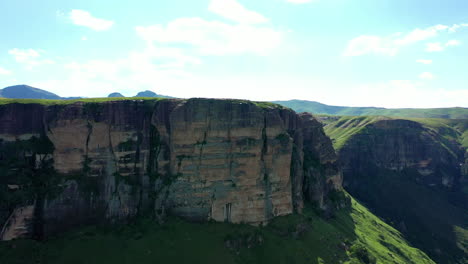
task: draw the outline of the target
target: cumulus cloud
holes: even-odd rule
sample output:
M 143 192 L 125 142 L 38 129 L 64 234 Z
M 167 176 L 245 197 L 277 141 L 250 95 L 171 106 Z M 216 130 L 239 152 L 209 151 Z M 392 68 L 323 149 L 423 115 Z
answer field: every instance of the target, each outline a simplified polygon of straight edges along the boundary
M 31 49 L 21 49 L 15 48 L 10 50 L 9 49 L 8 53 L 13 56 L 15 60 L 19 63 L 23 64 L 27 67 L 25 68 L 31 69 L 36 66 L 42 65 L 53 64 L 54 62 L 53 60 L 47 59 L 42 59 L 41 56 L 42 51 Z
M 62 79 L 48 80 L 32 82 L 33 84 L 64 96 L 73 96 L 82 95 L 98 97 L 106 96 L 110 93 L 116 91 L 123 92 L 130 95 L 142 90 L 154 90 L 157 88 L 156 92 L 161 93 L 172 94 L 169 89 L 175 83 L 181 82 L 192 76 L 185 68 L 202 63 L 198 58 L 185 54 L 181 48 L 161 47 L 153 45 L 149 45 L 141 50 L 131 51 L 127 55 L 120 58 L 110 59 L 96 59 L 85 61 L 73 61 L 65 63 L 63 67 L 67 72 Z
M 450 40 L 444 45 L 447 47 L 453 46 L 457 46 L 461 45 L 461 42 L 457 40 Z
M 111 92 L 118 91 L 129 95 L 146 89 L 176 96 L 213 96 L 220 85 L 209 81 L 213 76 L 201 78 L 197 75 L 193 75 L 191 69 L 203 63 L 202 58 L 206 56 L 241 55 L 269 55 L 281 44 L 283 37 L 283 32 L 272 27 L 264 16 L 247 9 L 235 1 L 223 1 L 211 1 L 209 8 L 212 12 L 232 21 L 207 20 L 196 17 L 175 19 L 164 24 L 141 26 L 135 28 L 136 34 L 147 43 L 144 49 L 130 52 L 127 56 L 110 60 L 73 61 L 65 64 L 66 73 L 62 79 L 33 82 L 37 86 L 66 95 L 62 87 L 67 87 L 66 96 L 85 94 L 89 96 L 105 96 Z M 244 93 L 255 90 L 255 79 Z M 210 92 L 201 93 L 205 86 L 209 87 Z M 223 79 L 219 81 L 225 85 L 229 82 Z M 186 87 L 198 87 L 192 91 Z M 239 87 L 232 86 L 234 90 L 239 91 Z
M 247 9 L 241 4 L 235 0 L 211 0 L 209 5 L 208 10 L 225 18 L 236 22 L 250 24 L 256 24 L 268 22 L 268 19 L 259 13 Z
M 11 73 L 12 72 L 4 68 L 0 67 L 0 75 L 10 75 Z
M 444 48 L 440 42 L 436 42 L 432 43 L 427 43 L 426 45 L 426 49 L 424 49 L 428 52 L 439 52 L 444 50 Z
M 424 72 L 420 74 L 419 77 L 420 79 L 425 80 L 430 80 L 434 79 L 434 75 L 432 73 L 428 72 Z
M 165 25 L 140 26 L 136 28 L 137 34 L 143 39 L 149 42 L 155 43 L 174 44 L 187 44 L 194 48 L 203 55 L 223 55 L 248 53 L 260 55 L 266 55 L 277 47 L 280 43 L 282 39 L 282 33 L 272 28 L 242 24 L 231 25 L 218 21 L 209 21 L 196 17 L 194 18 L 180 18 L 172 21 Z
M 377 36 L 360 36 L 350 41 L 344 53 L 344 56 L 359 56 L 367 54 L 376 54 L 392 56 L 396 55 L 398 49 L 392 45 L 382 38 Z
M 420 59 L 415 61 L 418 63 L 425 64 L 427 65 L 432 64 L 433 61 L 428 59 Z
M 405 34 L 401 33 L 396 33 L 389 36 L 384 36 L 362 35 L 350 40 L 343 54 L 345 56 L 359 56 L 369 54 L 373 54 L 391 56 L 395 56 L 401 48 L 413 44 L 433 38 L 437 37 L 442 32 L 456 32 L 459 28 L 468 26 L 468 24 L 456 24 L 450 27 L 445 25 L 437 25 L 422 29 L 418 28 Z M 431 51 L 440 51 L 444 49 L 441 45 L 440 49 L 435 43 L 430 43 L 426 50 Z M 450 43 L 456 45 L 453 41 Z
M 68 14 L 71 21 L 75 25 L 87 27 L 96 31 L 103 31 L 108 30 L 113 26 L 114 22 L 110 20 L 102 19 L 94 17 L 87 11 L 75 9 Z

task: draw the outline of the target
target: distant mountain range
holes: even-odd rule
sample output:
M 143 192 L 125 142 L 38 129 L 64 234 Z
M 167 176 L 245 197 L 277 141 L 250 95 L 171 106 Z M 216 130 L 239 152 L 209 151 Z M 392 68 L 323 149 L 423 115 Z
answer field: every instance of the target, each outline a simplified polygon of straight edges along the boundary
M 451 108 L 408 109 L 391 109 L 375 107 L 358 107 L 332 106 L 313 101 L 297 100 L 291 100 L 287 101 L 273 101 L 273 103 L 279 104 L 292 109 L 298 112 L 309 112 L 315 114 L 347 116 L 381 116 L 415 118 L 433 118 L 456 119 L 468 119 L 468 108 L 457 107 Z M 16 85 L 0 89 L 0 97 L 22 99 L 52 99 L 59 100 L 78 99 L 82 97 L 61 97 L 53 93 L 26 85 Z M 138 93 L 135 97 L 173 98 L 165 95 L 160 95 L 151 91 L 147 90 Z M 120 93 L 115 92 L 108 95 L 108 97 L 126 97 Z
M 146 97 L 163 98 L 175 98 L 173 97 L 164 95 L 160 95 L 148 90 L 140 92 L 134 97 Z M 120 93 L 116 92 L 115 92 L 108 95 L 109 98 L 114 97 L 126 97 Z
M 110 94 L 109 93 L 108 98 L 117 98 L 126 97 L 120 93 L 116 92 Z
M 0 89 L 0 97 L 7 98 L 33 99 L 62 99 L 61 97 L 53 93 L 26 85 L 16 85 L 14 86 L 10 86 L 3 89 Z
M 335 115 L 344 116 L 382 116 L 397 117 L 430 118 L 461 119 L 468 119 L 468 108 L 457 107 L 449 108 L 436 108 L 420 109 L 410 108 L 392 109 L 373 107 L 356 107 L 332 106 L 313 101 L 297 100 L 291 100 L 287 101 L 273 101 L 273 102 L 290 108 L 297 112 L 309 112 L 315 114 Z
M 5 87 L 4 89 L 0 89 L 0 97 L 6 98 L 17 99 L 45 99 L 60 100 L 79 99 L 84 97 L 60 97 L 59 95 L 49 92 L 45 90 L 33 87 L 26 85 L 15 85 L 13 86 Z M 146 90 L 138 93 L 135 97 L 147 97 L 170 98 L 175 98 L 173 97 L 163 95 L 159 95 L 151 91 Z M 112 93 L 107 97 L 126 97 L 120 93 Z

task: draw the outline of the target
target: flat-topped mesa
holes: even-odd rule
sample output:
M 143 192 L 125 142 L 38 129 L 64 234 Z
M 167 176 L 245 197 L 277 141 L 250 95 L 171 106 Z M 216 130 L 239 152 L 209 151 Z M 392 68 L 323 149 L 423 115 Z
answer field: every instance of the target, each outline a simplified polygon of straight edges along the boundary
M 301 211 L 305 200 L 315 201 L 323 208 L 327 207 L 326 198 L 329 192 L 341 188 L 341 172 L 338 168 L 334 151 L 320 124 L 311 115 L 297 115 L 294 111 L 271 104 L 234 100 L 191 99 L 187 100 L 140 100 L 112 101 L 99 103 L 79 102 L 64 105 L 8 104 L 0 106 L 0 196 L 3 202 L 0 206 L 1 239 L 29 236 L 40 237 L 63 231 L 75 226 L 87 223 L 124 221 L 137 215 L 150 213 L 160 217 L 167 213 L 198 221 L 212 220 L 256 224 L 266 223 L 274 217 Z M 24 207 L 34 214 L 20 214 Z M 22 215 L 27 215 L 28 219 L 15 219 Z

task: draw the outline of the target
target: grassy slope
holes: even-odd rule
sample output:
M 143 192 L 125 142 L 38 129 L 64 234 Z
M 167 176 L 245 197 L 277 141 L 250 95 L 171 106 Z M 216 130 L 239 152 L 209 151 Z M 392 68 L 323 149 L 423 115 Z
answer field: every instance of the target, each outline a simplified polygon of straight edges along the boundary
M 410 171 L 398 174 L 383 170 L 375 175 L 362 176 L 360 187 L 352 191 L 353 195 L 362 201 L 378 215 L 401 230 L 406 229 L 405 237 L 415 245 L 441 260 L 441 263 L 468 263 L 468 257 L 462 257 L 468 254 L 468 213 L 463 209 L 449 202 L 454 199 L 453 194 L 437 189 L 422 186 L 408 179 L 413 178 Z M 360 132 L 367 125 L 384 117 L 351 117 L 324 117 L 325 133 L 331 137 L 335 147 L 340 150 L 353 135 Z M 468 148 L 468 120 L 461 120 L 418 118 L 406 118 L 410 120 L 417 121 L 425 126 L 438 132 L 443 138 L 442 146 L 454 141 Z
M 36 99 L 16 99 L 0 98 L 0 105 L 13 104 L 13 103 L 26 104 L 56 105 L 64 105 L 71 104 L 79 102 L 88 103 L 99 103 L 117 101 L 134 101 L 143 100 L 148 101 L 173 100 L 191 100 L 195 99 L 202 100 L 207 100 L 228 101 L 234 103 L 251 103 L 261 108 L 268 108 L 287 109 L 287 108 L 279 104 L 268 102 L 261 102 L 244 100 L 236 99 L 215 99 L 199 98 L 185 99 L 148 97 L 108 97 L 106 98 L 86 98 L 67 100 Z
M 332 140 L 335 149 L 337 150 L 341 148 L 346 142 L 349 138 L 358 133 L 369 124 L 382 119 L 387 119 L 384 117 L 371 117 L 367 116 L 357 117 L 344 116 L 342 117 L 322 117 L 322 121 L 327 125 L 324 128 L 326 133 Z
M 304 215 L 294 215 L 278 218 L 266 227 L 258 228 L 246 225 L 234 225 L 222 223 L 190 223 L 171 217 L 168 222 L 160 226 L 148 220 L 141 220 L 133 224 L 114 229 L 103 230 L 102 228 L 90 227 L 75 231 L 43 243 L 25 240 L 0 243 L 0 256 L 3 263 L 17 264 L 22 263 L 90 263 L 111 263 L 115 264 L 124 263 L 277 263 L 362 263 L 357 258 L 349 257 L 350 253 L 344 250 L 342 243 L 364 245 L 380 264 L 399 263 L 434 263 L 421 251 L 408 245 L 399 232 L 386 224 L 353 199 L 351 209 L 344 209 L 338 212 L 336 217 L 327 221 L 317 215 L 310 208 L 306 209 Z M 260 233 L 264 244 L 248 248 L 244 246 L 237 252 L 224 247 L 226 238 L 240 238 Z M 311 229 L 299 238 L 294 238 L 287 233 L 295 229 L 298 223 L 308 223 Z
M 413 244 L 431 255 L 441 263 L 467 263 L 468 245 L 468 215 L 464 209 L 456 206 L 450 202 L 450 193 L 424 186 L 409 180 L 411 172 L 399 174 L 382 171 L 378 173 L 361 178 L 359 187 L 351 190 L 356 197 L 364 202 L 375 213 L 402 231 L 407 239 Z
M 331 106 L 311 101 L 293 100 L 288 101 L 275 101 L 275 102 L 290 108 L 298 112 L 310 112 L 316 114 L 342 115 L 363 116 L 389 116 L 402 117 L 425 118 L 439 118 L 460 119 L 464 119 L 468 118 L 468 108 L 462 108 L 458 107 L 450 108 L 415 109 L 389 109 L 370 107 L 349 107 Z
M 335 149 L 339 150 L 352 136 L 358 133 L 366 126 L 379 120 L 388 119 L 403 119 L 410 120 L 421 123 L 426 127 L 436 131 L 448 141 L 455 141 L 461 144 L 463 147 L 468 148 L 468 119 L 451 119 L 429 118 L 405 118 L 376 116 L 319 116 L 321 120 L 324 124 L 324 128 L 327 135 L 332 139 Z

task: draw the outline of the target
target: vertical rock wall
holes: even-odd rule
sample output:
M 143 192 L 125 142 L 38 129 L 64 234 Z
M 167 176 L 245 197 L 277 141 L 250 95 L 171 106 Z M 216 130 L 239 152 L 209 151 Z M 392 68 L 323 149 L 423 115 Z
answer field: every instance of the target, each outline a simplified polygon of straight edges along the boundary
M 49 106 L 12 104 L 0 107 L 0 180 L 0 194 L 7 201 L 0 206 L 0 224 L 11 239 L 12 230 L 19 227 L 7 219 L 18 214 L 18 208 L 32 208 L 32 223 L 19 236 L 42 236 L 64 231 L 74 226 L 90 223 L 107 222 L 121 222 L 138 215 L 149 213 L 161 217 L 168 213 L 199 221 L 213 220 L 257 224 L 266 223 L 274 217 L 301 211 L 305 199 L 317 202 L 322 208 L 326 208 L 324 199 L 330 191 L 341 188 L 341 176 L 330 140 L 324 134 L 321 125 L 310 115 L 299 116 L 291 110 L 272 105 L 261 105 L 245 101 L 229 100 L 191 99 L 185 100 L 120 101 L 101 103 L 79 103 Z M 8 162 L 12 156 L 20 163 Z M 26 167 L 19 176 L 18 167 Z M 15 150 L 14 155 L 8 154 L 10 148 Z M 14 191 L 6 186 L 16 186 Z M 28 221 L 15 221 L 23 224 Z

